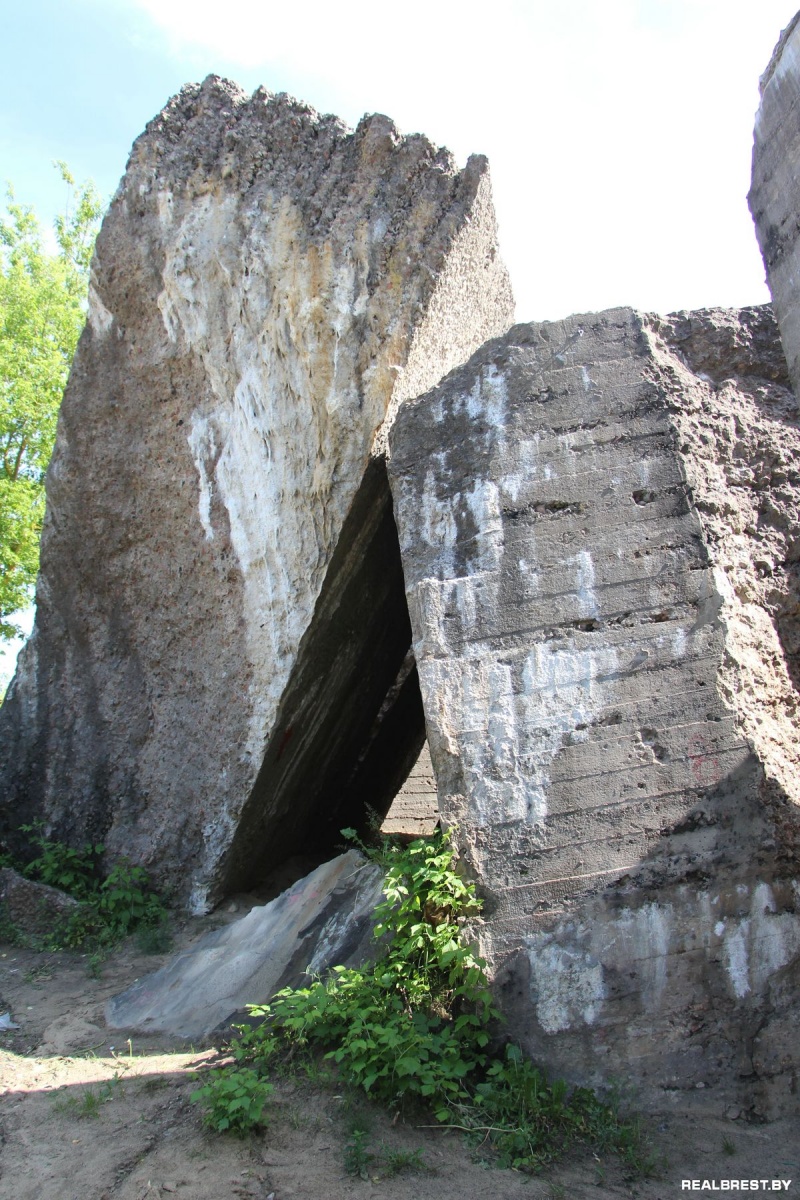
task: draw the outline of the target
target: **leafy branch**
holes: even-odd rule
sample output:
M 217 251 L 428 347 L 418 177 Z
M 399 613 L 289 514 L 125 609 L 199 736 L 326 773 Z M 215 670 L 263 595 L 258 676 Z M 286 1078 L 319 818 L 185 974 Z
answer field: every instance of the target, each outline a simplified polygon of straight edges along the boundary
M 5 214 L 0 217 L 0 639 L 14 637 L 19 631 L 9 618 L 30 603 L 38 568 L 39 540 L 44 512 L 44 477 L 53 449 L 58 411 L 77 342 L 85 320 L 90 262 L 102 206 L 92 183 L 78 186 L 64 163 L 55 164 L 67 189 L 66 210 L 53 222 L 57 251 L 51 254 L 45 247 L 41 227 L 32 209 L 18 203 L 9 187 Z

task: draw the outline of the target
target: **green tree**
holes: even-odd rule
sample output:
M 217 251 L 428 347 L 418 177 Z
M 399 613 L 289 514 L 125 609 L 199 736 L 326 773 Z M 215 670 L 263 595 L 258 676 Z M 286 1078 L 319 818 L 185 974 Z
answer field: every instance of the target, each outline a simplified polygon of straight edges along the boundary
M 53 448 L 59 406 L 78 339 L 85 320 L 89 267 L 101 212 L 101 201 L 92 182 L 77 187 L 65 163 L 56 164 L 69 193 L 68 209 L 53 222 L 57 249 L 50 253 L 44 245 L 40 223 L 31 208 L 17 204 L 9 187 L 5 216 L 0 216 L 0 639 L 8 639 L 20 632 L 9 618 L 31 602 L 38 567 L 39 540 L 44 512 L 44 476 Z

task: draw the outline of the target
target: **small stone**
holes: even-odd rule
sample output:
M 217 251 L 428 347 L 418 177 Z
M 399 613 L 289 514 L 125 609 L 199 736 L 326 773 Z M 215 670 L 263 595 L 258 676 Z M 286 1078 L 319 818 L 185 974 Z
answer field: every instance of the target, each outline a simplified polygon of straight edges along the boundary
M 51 932 L 54 926 L 79 910 L 79 902 L 61 890 L 27 879 L 13 868 L 1 868 L 0 873 L 0 904 L 4 907 L 8 919 L 23 933 L 36 937 Z

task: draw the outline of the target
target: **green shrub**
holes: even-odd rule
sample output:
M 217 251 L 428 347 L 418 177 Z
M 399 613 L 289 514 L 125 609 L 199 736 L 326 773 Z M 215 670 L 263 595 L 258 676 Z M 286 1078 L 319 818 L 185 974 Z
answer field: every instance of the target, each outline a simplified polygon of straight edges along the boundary
M 118 861 L 100 885 L 98 892 L 97 908 L 105 924 L 114 934 L 123 937 L 140 926 L 153 927 L 161 923 L 165 912 L 163 905 L 157 896 L 149 890 L 147 872 L 123 858 Z
M 59 842 L 45 837 L 43 833 L 43 822 L 37 821 L 30 825 L 21 826 L 21 831 L 29 836 L 29 843 L 39 851 L 38 855 L 22 868 L 22 872 L 28 879 L 54 887 L 66 892 L 78 900 L 88 899 L 96 890 L 99 883 L 99 860 L 104 850 L 104 845 L 87 843 L 80 851 Z
M 347 1080 L 389 1103 L 410 1095 L 421 1096 L 447 1116 L 446 1101 L 466 1097 L 465 1079 L 486 1063 L 487 1023 L 498 1015 L 491 1002 L 484 964 L 461 940 L 461 923 L 466 915 L 480 910 L 473 885 L 460 878 L 454 867 L 455 851 L 447 839 L 439 835 L 388 851 L 389 862 L 383 900 L 376 910 L 375 936 L 386 946 L 376 963 L 359 969 L 336 967 L 325 980 L 315 981 L 309 988 L 281 991 L 266 1006 L 251 1006 L 250 1014 L 265 1017 L 261 1036 L 270 1039 L 274 1054 L 276 1037 L 290 1044 L 324 1046 Z M 247 1046 L 258 1054 L 259 1030 L 247 1034 Z
M 259 1076 L 255 1070 L 246 1068 L 220 1068 L 210 1072 L 204 1085 L 193 1092 L 190 1098 L 193 1103 L 199 1103 L 204 1110 L 203 1121 L 207 1126 L 220 1133 L 229 1131 L 241 1137 L 251 1130 L 266 1123 L 264 1112 L 267 1101 L 274 1089 L 270 1083 Z
M 606 1104 L 586 1088 L 571 1089 L 561 1080 L 550 1081 L 514 1046 L 508 1045 L 502 1058 L 488 1058 L 489 1025 L 499 1016 L 492 1003 L 483 961 L 464 943 L 463 922 L 480 908 L 473 886 L 458 873 L 455 852 L 445 835 L 399 848 L 383 842 L 378 859 L 387 869 L 383 900 L 376 910 L 375 935 L 382 949 L 376 962 L 357 970 L 340 966 L 306 988 L 281 991 L 266 1005 L 249 1007 L 250 1016 L 262 1018 L 261 1025 L 244 1027 L 231 1048 L 237 1063 L 251 1063 L 255 1077 L 288 1062 L 303 1061 L 304 1054 L 317 1047 L 337 1064 L 344 1081 L 385 1102 L 395 1103 L 411 1096 L 430 1104 L 441 1127 L 464 1131 L 498 1165 L 532 1173 L 560 1155 L 576 1141 L 591 1145 L 596 1153 L 615 1153 L 635 1175 L 652 1173 L 655 1163 L 635 1122 L 623 1121 L 614 1104 Z M 346 1170 L 366 1178 L 382 1165 L 367 1144 L 363 1124 L 353 1130 L 346 1152 Z
M 33 944 L 48 950 L 71 949 L 87 946 L 96 951 L 105 951 L 134 931 L 152 934 L 145 941 L 156 945 L 156 953 L 169 945 L 168 914 L 162 902 L 150 889 L 146 871 L 123 858 L 117 861 L 106 878 L 101 877 L 100 862 L 105 846 L 87 843 L 80 851 L 44 835 L 42 821 L 19 827 L 28 837 L 31 848 L 39 852 L 25 864 L 21 864 L 9 855 L 4 855 L 2 865 L 14 866 L 27 878 L 59 889 L 81 902 L 79 909 L 59 920 L 45 936 L 33 939 Z

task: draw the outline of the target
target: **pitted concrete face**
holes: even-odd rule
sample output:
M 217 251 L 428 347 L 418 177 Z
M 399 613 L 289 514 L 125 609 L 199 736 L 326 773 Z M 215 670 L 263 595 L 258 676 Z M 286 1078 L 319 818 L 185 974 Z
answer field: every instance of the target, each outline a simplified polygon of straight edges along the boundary
M 173 99 L 138 140 L 98 240 L 88 318 L 64 401 L 48 483 L 36 625 L 0 718 L 0 786 L 12 828 L 38 814 L 62 839 L 104 841 L 111 852 L 147 865 L 156 883 L 202 911 L 226 886 L 247 887 L 312 833 L 325 793 L 282 791 L 288 759 L 301 748 L 315 782 L 334 774 L 343 786 L 404 659 L 410 638 L 387 488 L 364 479 L 382 452 L 384 423 L 408 397 L 426 389 L 514 319 L 508 276 L 499 257 L 486 161 L 473 156 L 464 170 L 420 135 L 403 138 L 385 116 L 366 117 L 355 132 L 291 99 L 259 90 L 252 96 L 212 76 Z M 313 671 L 314 696 L 297 683 L 319 606 L 353 591 L 353 571 L 360 571 L 359 604 L 349 614 L 353 628 L 326 652 L 333 691 Z M 409 753 L 418 754 L 423 737 L 421 712 Z M 365 655 L 371 662 L 359 692 L 358 663 Z M 378 607 L 391 592 L 401 613 Z M 349 765 L 338 754 L 344 738 L 353 751 Z
M 650 1091 L 712 1081 L 736 1091 L 743 1033 L 784 975 L 797 969 L 800 938 L 793 883 L 797 810 L 783 761 L 751 733 L 768 717 L 775 696 L 753 688 L 745 660 L 771 651 L 783 664 L 782 686 L 796 697 L 786 636 L 765 591 L 748 596 L 764 620 L 750 622 L 750 646 L 741 643 L 743 566 L 730 547 L 775 559 L 772 599 L 780 589 L 779 519 L 749 534 L 732 529 L 730 491 L 763 488 L 744 472 L 737 479 L 703 429 L 724 423 L 724 407 L 757 409 L 767 445 L 800 444 L 786 385 L 770 379 L 777 335 L 769 313 L 697 314 L 658 321 L 623 309 L 512 329 L 400 415 L 392 432 L 390 470 L 416 655 L 441 805 L 487 900 L 481 946 L 492 962 L 514 1035 L 540 1060 L 593 1084 L 623 1071 Z M 734 343 L 756 378 L 737 378 L 728 346 L 727 392 L 714 380 L 716 351 Z M 713 1006 L 722 1029 L 718 1045 L 709 1045 L 707 1014 Z M 708 475 L 704 505 L 693 500 L 703 487 L 692 473 Z M 771 344 L 759 377 L 756 345 Z

